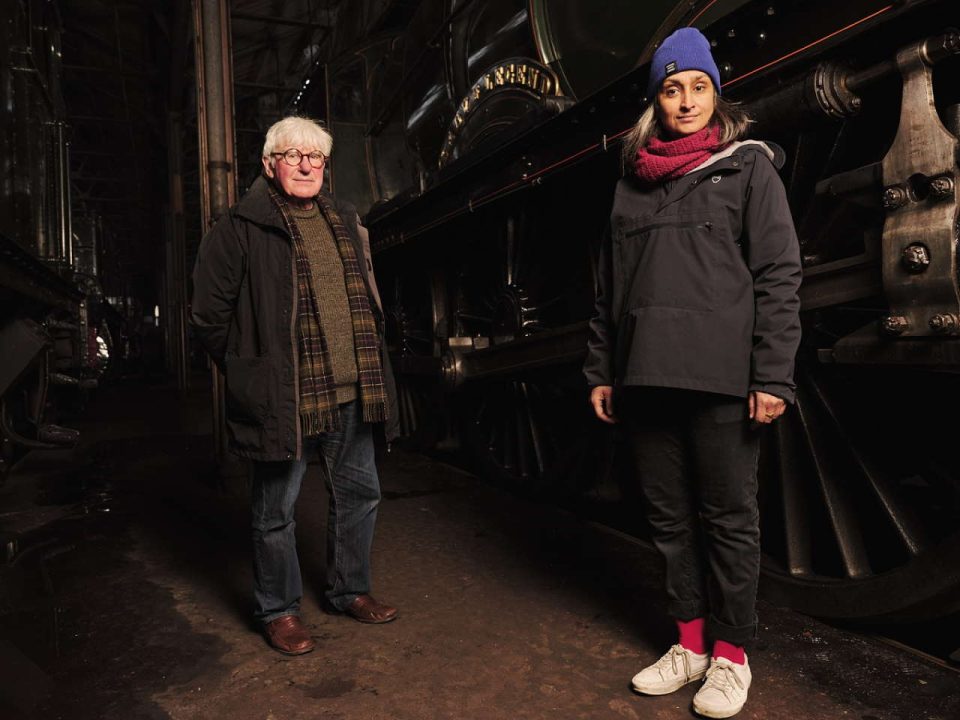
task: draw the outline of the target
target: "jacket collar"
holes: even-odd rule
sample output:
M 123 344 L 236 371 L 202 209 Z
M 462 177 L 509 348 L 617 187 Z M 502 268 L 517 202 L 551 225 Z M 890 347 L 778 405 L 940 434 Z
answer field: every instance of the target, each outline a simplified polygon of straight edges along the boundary
M 234 208 L 233 213 L 238 216 L 260 225 L 278 229 L 287 235 L 287 230 L 282 215 L 270 197 L 268 189 L 268 179 L 261 174 L 252 184 L 248 190 Z M 324 190 L 319 193 L 335 205 L 331 195 Z
M 784 151 L 776 143 L 755 141 L 734 142 L 723 151 L 716 153 L 698 167 L 676 180 L 658 205 L 657 212 L 686 196 L 690 192 L 706 177 L 722 172 L 731 174 L 742 170 L 744 156 L 751 153 L 760 153 L 768 157 L 778 170 L 782 167 L 785 157 Z
M 733 142 L 723 150 L 715 154 L 686 174 L 690 175 L 736 155 L 741 157 L 750 150 L 758 150 L 765 154 L 777 170 L 781 169 L 785 161 L 785 153 L 781 147 L 775 143 L 751 140 Z

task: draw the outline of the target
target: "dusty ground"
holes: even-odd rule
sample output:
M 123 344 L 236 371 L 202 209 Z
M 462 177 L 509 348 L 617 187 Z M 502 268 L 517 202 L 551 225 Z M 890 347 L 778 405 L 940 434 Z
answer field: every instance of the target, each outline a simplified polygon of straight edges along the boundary
M 383 497 L 374 552 L 374 594 L 400 607 L 402 617 L 387 626 L 367 626 L 322 612 L 317 604 L 322 576 L 325 495 L 316 467 L 309 472 L 299 506 L 298 531 L 306 588 L 303 617 L 319 644 L 315 652 L 295 659 L 271 652 L 251 623 L 250 568 L 243 468 L 224 480 L 212 471 L 203 392 L 179 400 L 170 388 L 125 386 L 103 393 L 87 415 L 83 444 L 70 455 L 37 452 L 21 464 L 0 493 L 0 536 L 13 562 L 0 569 L 0 710 L 2 720 L 156 720 L 265 720 L 326 719 L 689 718 L 694 686 L 661 698 L 640 697 L 629 691 L 629 678 L 671 644 L 671 628 L 662 616 L 657 559 L 636 543 L 551 507 L 528 503 L 428 457 L 397 452 L 382 462 Z M 755 680 L 743 718 L 953 719 L 960 716 L 960 676 L 791 612 L 760 604 L 762 636 L 750 654 Z

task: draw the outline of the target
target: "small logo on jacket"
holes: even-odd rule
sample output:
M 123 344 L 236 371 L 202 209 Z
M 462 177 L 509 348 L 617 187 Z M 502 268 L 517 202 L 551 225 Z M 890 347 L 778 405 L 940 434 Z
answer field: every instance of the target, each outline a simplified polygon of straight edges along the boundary
M 669 75 L 675 73 L 677 70 L 677 61 L 671 61 L 665 65 L 665 75 Z

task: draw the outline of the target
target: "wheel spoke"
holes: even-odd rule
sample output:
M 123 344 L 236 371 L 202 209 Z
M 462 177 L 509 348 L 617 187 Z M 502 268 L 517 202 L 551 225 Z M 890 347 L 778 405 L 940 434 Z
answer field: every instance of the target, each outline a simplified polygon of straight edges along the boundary
M 526 399 L 518 382 L 516 389 L 514 424 L 513 429 L 516 438 L 518 462 L 518 471 L 520 476 L 525 479 L 529 478 L 530 472 L 530 458 L 531 442 L 529 438 L 528 427 L 529 408 L 527 406 Z
M 525 382 L 521 384 L 521 389 L 528 409 L 527 418 L 529 425 L 529 431 L 537 465 L 538 477 L 543 478 L 545 467 L 543 441 L 541 435 L 541 431 L 538 424 L 534 418 L 533 405 L 529 385 Z
M 799 434 L 791 422 L 782 422 L 776 426 L 780 463 L 785 543 L 787 559 L 787 571 L 794 576 L 806 576 L 812 574 L 812 558 L 810 528 L 808 523 L 809 505 L 804 488 L 802 472 L 801 450 L 798 442 Z M 800 400 L 798 398 L 797 405 L 799 411 Z M 790 421 L 792 416 L 783 420 Z
M 829 517 L 846 575 L 852 579 L 867 577 L 872 574 L 858 517 L 845 496 L 841 472 L 836 456 L 831 450 L 822 422 L 803 404 L 798 403 L 797 410 L 803 425 L 804 431 L 827 513 Z
M 886 516 L 909 553 L 914 556 L 918 555 L 929 542 L 928 534 L 917 521 L 913 514 L 899 502 L 892 483 L 877 461 L 861 451 L 851 438 L 846 438 L 852 457 L 861 471 L 868 486 L 876 497 Z M 811 379 L 811 385 L 820 404 L 829 416 L 836 431 L 843 434 L 843 426 L 839 421 L 833 405 L 825 393 L 821 383 Z

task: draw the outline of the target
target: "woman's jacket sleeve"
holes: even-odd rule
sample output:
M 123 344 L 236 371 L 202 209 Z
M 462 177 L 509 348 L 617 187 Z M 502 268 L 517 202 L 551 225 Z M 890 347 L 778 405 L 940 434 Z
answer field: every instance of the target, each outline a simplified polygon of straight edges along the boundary
M 611 315 L 612 309 L 613 278 L 612 257 L 612 239 L 609 224 L 602 237 L 597 267 L 595 311 L 589 323 L 589 334 L 586 359 L 583 371 L 589 386 L 614 385 L 613 363 L 615 330 Z
M 750 391 L 760 391 L 775 395 L 793 403 L 795 393 L 794 364 L 801 334 L 799 315 L 800 303 L 798 292 L 802 275 L 799 247 L 784 187 L 772 164 L 764 158 L 758 156 L 748 185 L 743 228 L 747 262 L 753 278 L 755 310 Z

